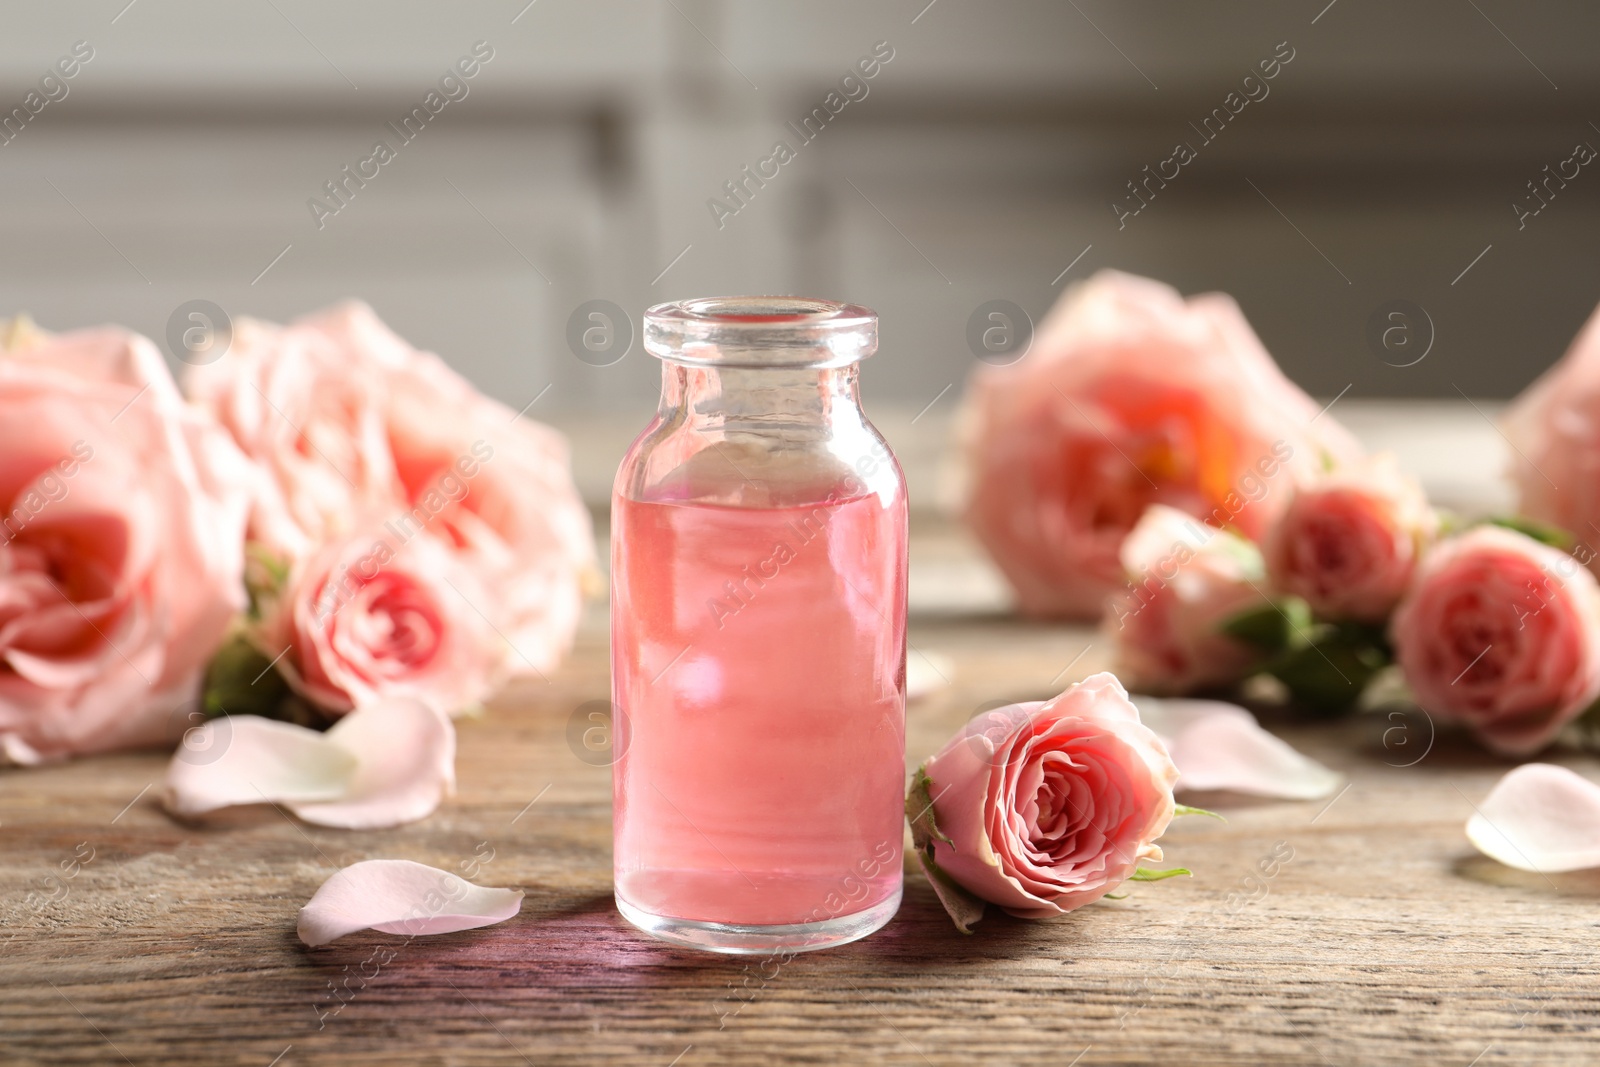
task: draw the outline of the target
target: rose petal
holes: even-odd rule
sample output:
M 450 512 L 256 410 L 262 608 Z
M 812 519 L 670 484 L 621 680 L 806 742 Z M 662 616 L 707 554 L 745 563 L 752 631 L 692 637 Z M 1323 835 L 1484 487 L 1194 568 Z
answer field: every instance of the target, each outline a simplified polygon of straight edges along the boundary
M 438 711 L 414 699 L 398 698 L 358 707 L 326 733 L 256 716 L 227 716 L 190 731 L 169 766 L 165 798 L 169 811 L 186 817 L 233 805 L 279 802 L 306 822 L 341 828 L 364 829 L 394 826 L 427 817 L 454 788 L 455 735 L 452 724 Z
M 1466 824 L 1467 837 L 1478 850 L 1509 867 L 1540 873 L 1568 871 L 1600 866 L 1600 787 L 1570 770 L 1549 764 L 1533 763 L 1514 768 L 1497 783 Z
M 298 935 L 307 946 L 321 946 L 348 934 L 366 929 L 413 936 L 446 933 L 492 925 L 517 915 L 525 893 L 519 890 L 477 886 L 448 871 L 407 860 L 370 860 L 358 862 L 335 873 L 321 886 L 299 913 Z
M 191 816 L 230 806 L 278 801 L 325 800 L 343 796 L 357 761 L 349 751 L 328 745 L 323 735 L 301 726 L 255 716 L 241 715 L 214 719 L 188 733 L 169 764 L 165 796 L 166 807 L 176 815 Z
M 445 796 L 454 794 L 455 731 L 448 719 L 429 705 L 413 699 L 394 698 L 377 704 L 365 705 L 341 719 L 324 736 L 327 744 L 350 754 L 355 767 L 343 793 L 337 799 L 287 804 L 300 819 L 319 825 L 355 829 L 386 827 L 419 820 L 433 812 Z
M 1142 696 L 1134 698 L 1143 721 L 1163 739 L 1180 774 L 1177 790 L 1220 790 L 1276 798 L 1307 800 L 1328 796 L 1337 789 L 1343 777 L 1299 752 L 1261 727 L 1245 708 L 1219 701 L 1163 699 Z

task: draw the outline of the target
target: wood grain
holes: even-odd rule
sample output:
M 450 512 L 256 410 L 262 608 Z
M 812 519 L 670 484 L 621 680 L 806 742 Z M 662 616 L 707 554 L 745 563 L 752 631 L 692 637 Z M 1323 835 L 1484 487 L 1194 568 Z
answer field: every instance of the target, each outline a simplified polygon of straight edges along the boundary
M 659 1064 L 834 1063 L 1267 1064 L 1569 1064 L 1600 1059 L 1600 971 L 1592 962 L 1600 909 L 1600 871 L 1545 877 L 1511 871 L 1475 854 L 1462 833 L 1473 806 L 1506 768 L 1420 716 L 1270 724 L 1294 744 L 1349 776 L 1349 788 L 1328 805 L 1200 796 L 1229 820 L 1181 819 L 1165 840 L 1169 861 L 1195 869 L 1196 877 L 1136 887 L 1130 897 L 1042 923 L 990 916 L 970 938 L 955 933 L 920 878 L 910 878 L 899 917 L 868 941 L 778 964 L 689 954 L 647 939 L 620 920 L 610 903 L 609 770 L 576 759 L 565 738 L 573 709 L 608 692 L 603 605 L 592 605 L 576 653 L 555 676 L 503 695 L 486 719 L 461 724 L 458 796 L 425 822 L 398 830 L 354 834 L 300 825 L 270 806 L 238 811 L 200 826 L 176 824 L 156 802 L 165 757 L 144 753 L 0 775 L 0 908 L 8 939 L 0 956 L 1 1062 L 24 1064 Z M 422 940 L 362 934 L 310 951 L 293 934 L 297 909 L 336 867 L 364 857 L 402 857 L 454 869 L 493 850 L 477 880 L 527 889 L 523 914 L 501 927 Z M 1096 648 L 1061 673 L 1092 638 L 1090 631 L 948 612 L 916 618 L 911 642 L 956 664 L 953 685 L 910 709 L 909 750 L 914 761 L 930 753 L 984 701 L 1044 695 L 1102 665 Z M 1600 778 L 1594 759 L 1564 761 Z

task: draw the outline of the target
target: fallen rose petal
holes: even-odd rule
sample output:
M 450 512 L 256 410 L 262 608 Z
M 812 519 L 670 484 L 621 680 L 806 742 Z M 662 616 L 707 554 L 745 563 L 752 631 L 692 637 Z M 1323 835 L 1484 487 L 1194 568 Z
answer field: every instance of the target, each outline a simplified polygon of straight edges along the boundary
M 324 735 L 304 727 L 255 716 L 240 715 L 214 719 L 188 733 L 174 755 L 168 770 L 165 799 L 168 810 L 180 816 L 193 816 L 225 807 L 271 801 L 331 800 L 344 794 L 357 760 L 346 750 L 327 745 Z
M 486 926 L 509 919 L 519 913 L 524 894 L 521 890 L 477 886 L 445 870 L 406 860 L 365 860 L 344 868 L 325 881 L 299 913 L 297 933 L 307 946 L 318 947 L 351 933 L 367 929 L 412 936 L 447 933 Z
M 355 767 L 343 793 L 337 798 L 295 802 L 287 805 L 300 819 L 319 825 L 355 829 L 386 827 L 420 820 L 434 811 L 445 796 L 454 794 L 455 730 L 448 719 L 428 705 L 412 699 L 393 699 L 373 705 L 366 705 L 341 719 L 324 736 L 325 742 L 349 754 Z
M 358 707 L 326 733 L 256 716 L 227 716 L 193 729 L 170 763 L 164 798 L 169 812 L 189 817 L 233 805 L 277 802 L 308 823 L 339 828 L 364 829 L 394 826 L 427 817 L 454 788 L 454 727 L 440 712 L 418 701 L 399 698 Z
M 1159 699 L 1141 696 L 1133 698 L 1143 721 L 1164 740 L 1180 775 L 1176 790 L 1220 790 L 1274 798 L 1309 800 L 1328 796 L 1338 788 L 1343 776 L 1302 754 L 1260 726 L 1247 709 L 1225 702 L 1205 700 Z
M 1496 784 L 1466 824 L 1466 836 L 1480 852 L 1508 866 L 1540 874 L 1600 867 L 1600 786 L 1565 768 L 1544 763 L 1530 763 L 1513 769 Z

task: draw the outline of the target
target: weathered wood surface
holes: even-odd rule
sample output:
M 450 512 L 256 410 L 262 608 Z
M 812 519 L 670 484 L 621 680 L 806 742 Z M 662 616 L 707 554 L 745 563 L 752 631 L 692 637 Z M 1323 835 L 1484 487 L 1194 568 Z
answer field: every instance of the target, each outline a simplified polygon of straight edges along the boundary
M 270 807 L 235 812 L 202 828 L 174 823 L 156 803 L 165 758 L 144 753 L 0 775 L 0 910 L 8 939 L 0 956 L 0 1062 L 65 1064 L 679 1064 L 809 1063 L 1562 1064 L 1600 1061 L 1599 871 L 1543 878 L 1502 868 L 1471 850 L 1462 825 L 1505 766 L 1443 731 L 1433 744 L 1423 717 L 1273 724 L 1291 742 L 1349 776 L 1349 789 L 1328 805 L 1199 796 L 1229 820 L 1181 819 L 1165 841 L 1170 859 L 1198 876 L 1136 887 L 1130 898 L 1038 924 L 991 916 L 971 938 L 955 933 L 920 877 L 911 877 L 899 917 L 870 940 L 782 964 L 690 954 L 647 939 L 620 920 L 610 904 L 609 769 L 576 759 L 566 737 L 573 709 L 607 693 L 603 606 L 592 606 L 577 653 L 551 680 L 504 695 L 487 719 L 461 725 L 458 796 L 425 822 L 393 831 L 354 834 L 300 825 Z M 427 940 L 364 934 L 309 951 L 294 936 L 297 909 L 338 865 L 369 857 L 409 858 L 454 870 L 479 861 L 479 882 L 527 889 L 523 914 L 502 926 Z M 954 685 L 911 707 L 909 755 L 925 757 L 986 700 L 1040 696 L 1101 665 L 1097 647 L 1066 669 L 1093 634 L 999 618 L 925 613 L 913 623 L 913 645 L 954 662 Z M 917 538 L 913 559 L 960 555 L 937 529 Z M 1595 760 L 1572 759 L 1577 769 L 1600 778 Z

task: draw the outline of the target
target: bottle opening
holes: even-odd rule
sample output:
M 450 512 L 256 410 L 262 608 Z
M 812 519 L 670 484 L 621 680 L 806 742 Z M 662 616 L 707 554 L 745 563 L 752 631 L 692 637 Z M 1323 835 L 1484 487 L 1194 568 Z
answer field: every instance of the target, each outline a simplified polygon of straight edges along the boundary
M 685 300 L 652 306 L 644 316 L 644 342 L 646 350 L 659 358 L 679 363 L 736 368 L 824 368 L 846 366 L 872 355 L 877 346 L 877 315 L 865 306 L 825 300 L 779 296 L 739 296 Z

